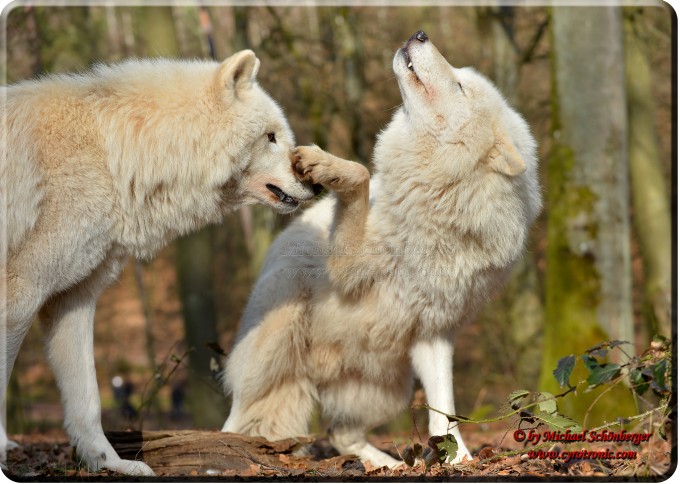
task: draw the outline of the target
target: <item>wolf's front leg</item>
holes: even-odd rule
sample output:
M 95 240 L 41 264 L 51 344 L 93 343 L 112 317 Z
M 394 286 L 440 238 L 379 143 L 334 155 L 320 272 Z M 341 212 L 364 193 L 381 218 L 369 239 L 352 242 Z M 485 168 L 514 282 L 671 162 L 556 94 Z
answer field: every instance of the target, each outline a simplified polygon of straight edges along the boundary
M 412 365 L 416 374 L 423 386 L 426 396 L 427 402 L 430 407 L 450 415 L 455 415 L 453 380 L 453 365 L 454 343 L 453 336 L 449 337 L 436 337 L 417 341 L 411 349 L 411 355 Z M 458 444 L 458 450 L 454 459 L 447 459 L 453 463 L 459 463 L 466 457 L 471 459 L 471 455 L 464 442 L 457 423 L 450 424 L 447 417 L 435 411 L 429 411 L 429 432 L 431 436 L 453 434 Z
M 93 322 L 97 297 L 89 292 L 90 288 L 81 286 L 54 298 L 47 304 L 41 313 L 41 320 L 47 332 L 46 345 L 48 360 L 54 372 L 64 406 L 65 420 L 65 427 L 72 443 L 87 467 L 94 470 L 104 468 L 127 474 L 151 476 L 155 474 L 148 465 L 142 462 L 121 459 L 106 438 L 102 430 L 100 400 L 95 370 L 93 346 Z
M 368 443 L 364 429 L 345 424 L 334 426 L 330 431 L 330 440 L 332 444 L 340 454 L 347 455 L 356 455 L 364 462 L 370 462 L 375 466 L 381 467 L 385 466 L 393 468 L 402 464 L 403 462 L 396 459 Z
M 329 276 L 345 293 L 360 289 L 366 289 L 365 283 L 371 280 L 372 271 L 363 248 L 367 217 L 369 208 L 369 189 L 370 175 L 366 167 L 358 163 L 342 159 L 328 153 L 315 146 L 306 146 L 293 149 L 294 167 L 304 181 L 322 185 L 335 192 L 337 199 L 331 241 L 337 250 L 332 251 L 328 261 Z

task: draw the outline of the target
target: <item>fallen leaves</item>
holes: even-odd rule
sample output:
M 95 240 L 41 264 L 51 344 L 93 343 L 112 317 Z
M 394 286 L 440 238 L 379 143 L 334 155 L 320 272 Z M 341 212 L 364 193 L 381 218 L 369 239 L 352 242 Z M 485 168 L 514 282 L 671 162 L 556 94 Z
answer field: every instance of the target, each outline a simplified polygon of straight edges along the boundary
M 670 470 L 670 443 L 659 439 L 638 448 L 638 458 L 633 460 L 596 460 L 576 459 L 566 462 L 556 459 L 529 458 L 528 449 L 512 449 L 488 443 L 502 442 L 502 433 L 480 433 L 476 440 L 478 446 L 470 445 L 474 455 L 473 459 L 454 465 L 436 463 L 428 467 L 422 459 L 417 459 L 413 467 L 403 464 L 392 469 L 361 462 L 356 456 L 338 455 L 325 439 L 308 440 L 304 452 L 299 452 L 297 441 L 263 442 L 259 439 L 220 436 L 221 441 L 233 445 L 238 438 L 242 446 L 240 455 L 250 460 L 239 469 L 227 466 L 228 461 L 218 459 L 219 454 L 213 453 L 214 461 L 208 455 L 202 455 L 203 463 L 192 468 L 186 464 L 154 468 L 159 476 L 168 477 L 178 476 L 207 477 L 217 476 L 242 478 L 281 477 L 290 480 L 317 478 L 328 478 L 336 480 L 392 477 L 405 478 L 438 477 L 488 477 L 511 478 L 590 477 L 657 476 Z M 92 472 L 81 467 L 64 437 L 57 441 L 27 436 L 13 436 L 22 446 L 8 452 L 8 466 L 10 475 L 32 480 L 43 478 L 71 478 L 76 479 L 118 475 L 106 470 Z M 394 452 L 394 447 L 388 439 L 382 438 L 381 450 Z M 168 432 L 174 438 L 188 439 L 193 434 Z M 165 437 L 163 433 L 150 433 L 159 445 Z M 214 439 L 207 433 L 195 432 L 194 438 Z M 397 446 L 403 454 L 406 443 Z M 205 449 L 205 445 L 195 442 L 197 448 Z M 410 442 L 413 449 L 416 443 Z

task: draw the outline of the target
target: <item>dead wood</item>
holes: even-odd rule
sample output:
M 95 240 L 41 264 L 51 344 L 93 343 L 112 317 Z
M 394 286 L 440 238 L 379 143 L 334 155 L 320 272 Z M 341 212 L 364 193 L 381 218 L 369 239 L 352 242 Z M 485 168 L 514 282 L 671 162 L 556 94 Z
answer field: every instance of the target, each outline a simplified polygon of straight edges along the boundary
M 236 434 L 213 431 L 185 431 L 152 431 L 106 432 L 107 437 L 121 458 L 128 459 L 143 460 L 159 474 L 182 475 L 217 475 L 232 471 L 238 473 L 251 470 L 251 466 L 255 465 L 280 471 L 289 471 L 283 467 L 279 455 L 292 455 L 295 451 L 312 442 L 311 438 L 288 439 L 272 442 L 260 437 L 250 437 Z

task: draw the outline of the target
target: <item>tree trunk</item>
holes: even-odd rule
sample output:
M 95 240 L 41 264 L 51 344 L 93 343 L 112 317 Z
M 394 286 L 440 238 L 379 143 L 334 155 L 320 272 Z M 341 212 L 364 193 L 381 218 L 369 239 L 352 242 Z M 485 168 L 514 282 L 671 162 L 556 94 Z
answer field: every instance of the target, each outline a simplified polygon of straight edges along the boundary
M 481 38 L 483 52 L 489 53 L 492 61 L 491 78 L 511 104 L 515 104 L 518 78 L 518 64 L 517 53 L 513 44 L 515 11 L 513 7 L 507 7 L 489 6 L 476 9 L 478 30 Z
M 213 281 L 214 259 L 212 240 L 212 229 L 208 227 L 198 232 L 184 237 L 176 242 L 177 251 L 176 269 L 185 330 L 185 340 L 189 351 L 189 386 L 187 394 L 187 401 L 195 426 L 201 428 L 217 427 L 221 426 L 226 416 L 226 406 L 224 398 L 212 379 L 210 368 L 211 351 L 205 345 L 218 340 L 216 325 L 217 319 L 213 297 L 214 287 Z M 147 56 L 175 57 L 179 55 L 179 49 L 171 7 L 141 7 L 137 13 L 137 23 Z
M 214 354 L 205 344 L 219 341 L 216 325 L 217 319 L 214 297 L 215 286 L 214 281 L 214 261 L 213 232 L 210 227 L 182 238 L 176 242 L 177 252 L 176 268 L 185 329 L 185 339 L 189 352 L 189 384 L 187 400 L 194 424 L 197 428 L 210 428 L 221 427 L 226 417 L 226 402 L 221 390 L 213 379 L 210 369 L 210 362 Z
M 633 218 L 644 266 L 644 315 L 650 335 L 657 333 L 671 337 L 670 309 L 672 253 L 671 244 L 670 203 L 662 168 L 654 122 L 654 106 L 650 66 L 641 48 L 635 17 L 635 9 L 626 9 L 624 19 L 626 80 L 628 111 L 628 152 L 631 175 L 631 189 L 633 205 Z
M 34 40 L 39 50 L 39 67 L 46 73 L 56 73 L 83 70 L 87 68 L 89 60 L 95 58 L 94 51 L 95 37 L 92 31 L 93 26 L 90 21 L 90 13 L 87 7 L 38 7 L 33 10 L 37 36 Z
M 542 328 L 544 317 L 537 267 L 533 255 L 528 250 L 514 268 L 506 288 L 502 290 L 502 297 L 496 300 L 478 319 L 480 323 L 492 327 L 501 327 L 510 326 L 507 336 L 500 339 L 505 343 L 514 378 L 520 387 L 535 389 L 540 371 L 534 362 L 541 357 Z M 493 80 L 507 100 L 513 105 L 517 100 L 517 85 L 520 66 L 514 43 L 514 8 L 493 6 L 476 9 L 477 25 L 484 51 L 491 53 L 492 62 L 491 71 Z
M 541 390 L 559 392 L 552 372 L 561 357 L 571 354 L 579 355 L 599 342 L 614 339 L 633 341 L 628 211 L 628 168 L 626 154 L 626 124 L 621 10 L 613 7 L 557 7 L 553 9 L 553 124 L 554 148 L 548 164 L 548 240 L 546 278 L 546 320 Z M 633 398 L 625 387 L 620 385 L 588 411 L 600 390 L 566 398 L 562 410 L 580 419 L 589 413 L 588 424 L 595 424 L 603 419 L 631 415 L 635 410 Z M 581 380 L 585 375 L 585 369 L 574 375 Z
M 150 57 L 178 57 L 180 52 L 180 47 L 177 38 L 173 15 L 171 7 L 140 7 L 134 10 L 136 18 L 139 35 L 143 42 L 143 55 Z
M 334 30 L 333 36 L 337 45 L 338 59 L 342 66 L 344 102 L 340 108 L 342 119 L 347 123 L 350 139 L 350 151 L 348 157 L 366 164 L 369 160 L 371 154 L 367 152 L 365 140 L 366 135 L 363 125 L 361 104 L 365 88 L 363 50 L 359 25 L 360 19 L 352 7 L 339 7 L 333 24 Z

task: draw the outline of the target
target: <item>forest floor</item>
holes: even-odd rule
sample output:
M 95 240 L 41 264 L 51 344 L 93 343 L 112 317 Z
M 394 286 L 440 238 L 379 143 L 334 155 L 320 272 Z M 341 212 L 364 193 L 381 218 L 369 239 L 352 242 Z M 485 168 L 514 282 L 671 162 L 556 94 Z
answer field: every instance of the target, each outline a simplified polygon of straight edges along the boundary
M 641 446 L 623 445 L 571 444 L 567 446 L 558 443 L 540 450 L 560 452 L 565 450 L 614 451 L 625 450 L 634 454 L 628 459 L 574 458 L 569 460 L 531 455 L 532 446 L 524 446 L 513 439 L 514 430 L 506 426 L 464 431 L 466 442 L 473 454 L 473 459 L 457 465 L 435 464 L 429 467 L 419 458 L 413 467 L 404 464 L 393 469 L 375 467 L 352 456 L 339 456 L 325 438 L 268 443 L 264 440 L 214 432 L 187 431 L 150 432 L 166 436 L 173 432 L 181 432 L 184 440 L 203 441 L 210 445 L 217 439 L 226 446 L 238 440 L 238 454 L 231 468 L 215 454 L 211 457 L 204 452 L 192 453 L 192 445 L 181 445 L 175 448 L 180 454 L 174 453 L 165 446 L 160 456 L 149 453 L 143 457 L 160 477 L 172 479 L 182 476 L 187 479 L 216 477 L 239 480 L 283 479 L 288 480 L 352 480 L 361 481 L 385 478 L 398 478 L 402 480 L 437 480 L 450 478 L 463 480 L 517 478 L 537 479 L 552 477 L 567 478 L 598 477 L 604 480 L 631 476 L 653 481 L 666 479 L 676 470 L 672 460 L 670 442 L 655 438 Z M 128 477 L 108 471 L 90 472 L 80 465 L 64 433 L 57 429 L 44 434 L 11 435 L 21 446 L 9 452 L 6 475 L 14 480 L 27 481 L 60 480 L 149 480 Z M 396 457 L 413 441 L 407 434 L 371 436 L 373 444 Z M 305 457 L 294 451 L 302 447 L 307 450 Z M 181 455 L 182 466 L 171 455 Z M 192 459 L 196 459 L 196 465 L 187 465 Z

